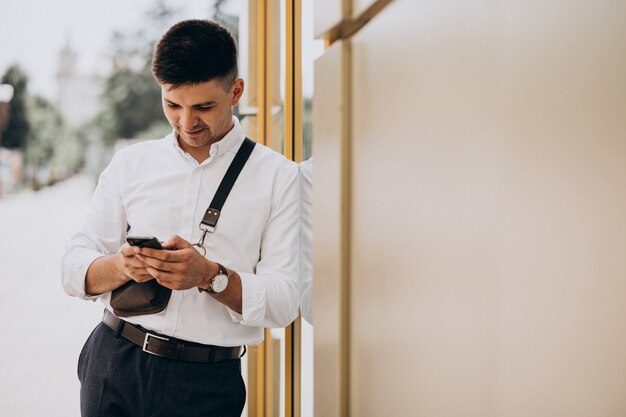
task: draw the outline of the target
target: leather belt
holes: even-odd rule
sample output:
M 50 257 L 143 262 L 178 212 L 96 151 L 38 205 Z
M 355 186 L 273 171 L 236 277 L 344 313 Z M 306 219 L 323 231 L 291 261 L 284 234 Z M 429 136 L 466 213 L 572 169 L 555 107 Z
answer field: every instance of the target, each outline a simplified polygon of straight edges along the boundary
M 186 361 L 208 363 L 210 363 L 239 358 L 245 354 L 245 347 L 242 355 L 241 353 L 241 346 L 231 347 L 225 347 L 209 345 L 204 345 L 187 342 L 151 333 L 143 330 L 137 326 L 120 319 L 107 310 L 104 311 L 103 322 L 115 332 L 131 342 L 142 348 L 143 351 L 156 356 Z

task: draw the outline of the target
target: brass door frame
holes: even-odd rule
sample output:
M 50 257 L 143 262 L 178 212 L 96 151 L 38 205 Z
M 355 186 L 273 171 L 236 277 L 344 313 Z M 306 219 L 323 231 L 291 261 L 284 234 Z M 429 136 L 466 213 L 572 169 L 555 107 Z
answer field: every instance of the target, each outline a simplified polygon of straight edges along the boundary
M 285 6 L 286 40 L 284 117 L 284 140 L 283 153 L 288 159 L 298 162 L 302 160 L 303 148 L 302 125 L 301 0 L 248 0 L 250 13 L 251 33 L 256 33 L 255 52 L 256 60 L 255 89 L 257 100 L 257 142 L 272 147 L 272 109 L 274 85 L 273 73 L 276 69 L 272 67 L 276 54 L 280 54 L 280 45 L 272 45 L 272 39 L 281 39 L 271 31 L 280 30 L 279 25 L 274 22 L 277 11 L 272 9 L 281 3 Z M 248 417 L 273 417 L 279 415 L 279 405 L 276 400 L 280 383 L 280 363 L 276 363 L 280 355 L 280 343 L 272 339 L 270 328 L 264 330 L 265 341 L 256 347 L 251 347 L 248 359 Z M 285 328 L 285 352 L 283 365 L 285 382 L 284 408 L 286 417 L 300 417 L 301 389 L 301 354 L 301 320 L 299 316 L 292 324 Z

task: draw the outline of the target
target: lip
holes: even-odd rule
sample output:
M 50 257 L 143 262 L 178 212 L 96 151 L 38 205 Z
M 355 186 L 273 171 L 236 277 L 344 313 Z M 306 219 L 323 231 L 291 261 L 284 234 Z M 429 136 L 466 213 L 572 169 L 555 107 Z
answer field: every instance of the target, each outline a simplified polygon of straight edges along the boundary
M 190 131 L 183 129 L 182 129 L 184 133 L 190 136 L 196 136 L 203 132 L 205 129 L 206 128 L 201 128 L 196 130 Z

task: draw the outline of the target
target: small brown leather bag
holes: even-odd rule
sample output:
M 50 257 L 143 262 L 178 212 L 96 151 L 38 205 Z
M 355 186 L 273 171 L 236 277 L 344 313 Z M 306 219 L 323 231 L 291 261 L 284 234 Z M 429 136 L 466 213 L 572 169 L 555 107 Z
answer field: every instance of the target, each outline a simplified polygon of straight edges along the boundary
M 171 289 L 161 286 L 155 279 L 142 283 L 138 283 L 134 281 L 130 281 L 113 291 L 111 295 L 110 303 L 115 315 L 119 317 L 128 317 L 137 315 L 154 314 L 164 310 L 168 303 L 171 295 Z

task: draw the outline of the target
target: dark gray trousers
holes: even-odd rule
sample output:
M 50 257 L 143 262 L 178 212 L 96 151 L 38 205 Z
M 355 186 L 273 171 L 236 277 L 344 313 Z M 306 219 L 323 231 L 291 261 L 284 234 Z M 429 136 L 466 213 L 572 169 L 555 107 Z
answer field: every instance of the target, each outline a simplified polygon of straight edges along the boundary
M 137 346 L 121 337 L 116 337 L 114 332 L 101 322 L 89 337 L 80 355 L 78 363 L 78 375 L 81 385 L 80 395 L 81 415 L 85 417 L 215 417 L 239 417 L 244 407 L 246 392 L 241 372 L 241 365 L 238 359 L 209 364 L 193 363 L 158 357 L 144 352 Z

